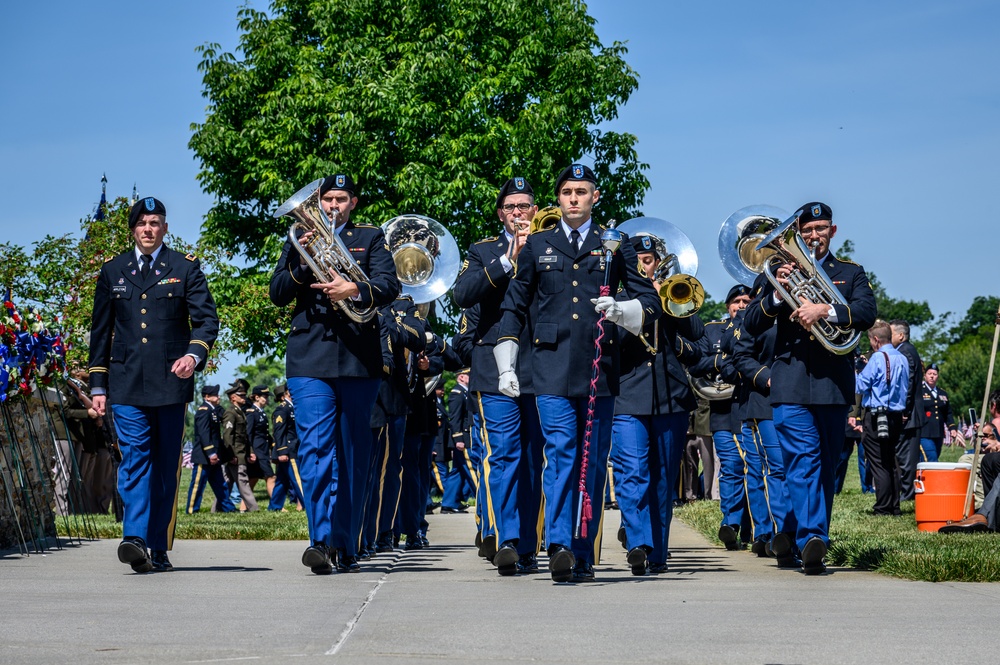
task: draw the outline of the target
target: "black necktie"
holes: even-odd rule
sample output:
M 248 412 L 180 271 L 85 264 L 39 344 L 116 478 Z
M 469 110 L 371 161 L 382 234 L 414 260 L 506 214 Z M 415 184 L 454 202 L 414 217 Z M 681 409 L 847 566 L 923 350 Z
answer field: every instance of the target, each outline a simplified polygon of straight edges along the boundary
M 571 242 L 574 249 L 579 250 L 580 244 L 581 235 L 577 229 L 573 229 L 571 232 Z
M 150 255 L 141 255 L 142 265 L 140 271 L 143 278 L 145 279 L 148 275 L 152 258 Z

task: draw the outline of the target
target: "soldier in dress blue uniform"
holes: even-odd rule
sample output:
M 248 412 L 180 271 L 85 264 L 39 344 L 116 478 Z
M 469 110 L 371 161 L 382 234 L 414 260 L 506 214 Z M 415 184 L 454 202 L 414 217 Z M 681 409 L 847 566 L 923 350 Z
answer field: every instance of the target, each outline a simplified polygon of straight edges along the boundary
M 272 496 L 275 482 L 275 473 L 271 464 L 272 450 L 274 441 L 268 426 L 268 419 L 264 409 L 270 396 L 270 390 L 265 386 L 259 385 L 254 387 L 251 393 L 251 402 L 245 410 L 247 421 L 247 433 L 250 444 L 256 457 L 256 461 L 250 468 L 251 488 L 255 490 L 257 481 L 262 478 L 265 480 L 268 496 Z
M 697 406 L 680 359 L 692 360 L 695 353 L 691 345 L 704 335 L 704 325 L 698 314 L 679 319 L 665 311 L 647 318 L 640 337 L 619 329 L 617 334 L 621 344 L 621 386 L 615 405 L 612 446 L 616 479 L 616 495 L 626 536 L 627 559 L 633 575 L 658 574 L 666 571 L 669 531 L 689 416 Z M 639 257 L 639 266 L 651 281 L 659 261 L 666 258 L 657 255 L 652 238 L 646 235 L 631 237 L 632 245 Z M 652 281 L 654 288 L 659 291 L 659 283 Z
M 494 355 L 499 373 L 499 392 L 514 398 L 519 395 L 517 362 L 521 335 L 528 323 L 531 307 L 538 307 L 531 335 L 531 367 L 520 366 L 520 375 L 531 377 L 540 423 L 545 438 L 543 484 L 545 503 L 545 530 L 552 580 L 557 582 L 594 580 L 593 566 L 599 557 L 602 509 L 615 396 L 619 393 L 619 351 L 612 329 L 600 335 L 597 325 L 602 312 L 607 323 L 615 323 L 638 335 L 647 317 L 660 317 L 661 303 L 649 280 L 638 273 L 636 253 L 626 237 L 608 264 L 601 242 L 601 229 L 591 220 L 591 212 L 600 195 L 592 169 L 575 163 L 558 175 L 555 189 L 563 218 L 554 228 L 530 235 L 520 252 L 516 276 L 508 286 Z M 599 342 L 601 351 L 600 374 L 597 380 L 585 488 L 596 504 L 578 539 L 574 537 L 578 508 L 578 490 L 593 368 L 587 361 Z M 611 294 L 624 287 L 627 299 L 618 301 L 612 295 L 600 295 L 607 278 Z
M 515 575 L 521 567 L 523 573 L 537 570 L 537 554 L 541 540 L 538 528 L 541 505 L 541 477 L 543 442 L 530 374 L 524 373 L 519 397 L 500 394 L 493 351 L 498 339 L 502 304 L 528 236 L 530 221 L 537 211 L 532 188 L 524 177 L 513 177 L 502 186 L 496 201 L 497 214 L 503 226 L 503 236 L 491 237 L 471 245 L 454 288 L 453 297 L 459 306 L 470 308 L 478 303 L 478 317 L 473 339 L 470 388 L 483 415 L 485 456 L 482 462 L 486 507 L 496 532 L 497 552 L 493 559 L 501 576 Z M 531 365 L 531 313 L 520 332 L 518 364 L 523 368 Z M 495 543 L 486 539 L 489 550 Z
M 948 395 L 945 390 L 938 386 L 939 368 L 936 363 L 930 363 L 925 370 L 922 386 L 923 406 L 927 421 L 920 431 L 922 456 L 924 462 L 935 462 L 939 459 L 943 445 L 945 428 L 950 432 L 953 441 L 958 438 L 958 432 L 953 419 Z
M 472 400 L 468 387 L 470 368 L 463 368 L 456 373 L 456 382 L 449 394 L 448 406 L 448 417 L 452 440 L 452 468 L 446 484 L 445 497 L 442 502 L 442 512 L 448 512 L 445 508 L 450 507 L 465 512 L 461 505 L 475 494 L 477 485 L 471 461 L 468 455 L 468 449 L 470 444 L 473 412 L 471 405 Z
M 747 505 L 746 488 L 744 484 L 745 467 L 741 442 L 742 426 L 734 410 L 735 390 L 732 397 L 710 400 L 710 428 L 719 465 L 718 483 L 722 518 L 718 536 L 728 550 L 736 550 L 752 540 L 752 519 Z M 699 342 L 700 359 L 690 367 L 691 376 L 717 379 L 734 386 L 739 382 L 739 374 L 732 362 L 736 331 L 739 325 L 736 318 L 750 301 L 750 289 L 738 283 L 730 289 L 725 300 L 728 317 L 721 320 L 706 323 L 705 334 Z
M 392 257 L 382 231 L 376 227 L 355 225 L 349 218 L 358 201 L 353 180 L 344 173 L 326 177 L 320 187 L 320 204 L 329 216 L 336 209 L 336 232 L 369 281 L 351 282 L 336 274 L 327 282 L 319 281 L 287 239 L 270 282 L 270 298 L 279 308 L 295 303 L 286 355 L 287 385 L 296 398 L 296 426 L 300 437 L 299 464 L 311 543 L 301 561 L 317 575 L 333 572 L 332 548 L 341 549 L 349 567 L 356 565 L 371 449 L 370 413 L 378 392 L 383 365 L 378 317 L 361 324 L 350 319 L 334 303 L 342 301 L 359 308 L 380 307 L 392 302 L 400 290 Z M 311 231 L 298 239 L 305 246 L 311 238 Z
M 205 385 L 202 389 L 203 403 L 197 408 L 194 421 L 195 429 L 195 440 L 191 455 L 193 469 L 186 507 L 187 514 L 199 512 L 202 496 L 206 483 L 210 485 L 216 497 L 218 508 L 221 512 L 233 512 L 237 510 L 229 496 L 229 488 L 223 475 L 223 466 L 226 461 L 219 456 L 221 440 L 220 427 L 220 416 L 218 410 L 220 385 Z
M 89 368 L 94 408 L 102 416 L 111 405 L 122 454 L 117 485 L 125 507 L 122 541 L 118 549 L 119 560 L 138 572 L 173 569 L 166 552 L 171 549 L 177 508 L 177 490 L 186 404 L 194 398 L 194 371 L 203 369 L 219 329 L 215 305 L 196 256 L 178 253 L 162 244 L 167 228 L 165 205 L 151 196 L 137 201 L 130 210 L 129 223 L 136 247 L 108 261 L 101 268 L 95 292 L 91 331 Z
M 303 493 L 300 473 L 298 468 L 297 455 L 299 440 L 295 425 L 294 407 L 292 393 L 284 385 L 276 388 L 275 397 L 279 402 L 272 415 L 274 444 L 271 457 L 275 473 L 275 481 L 268 508 L 273 511 L 282 511 L 289 496 L 301 507 Z
M 853 356 L 833 354 L 814 338 L 810 327 L 821 319 L 858 331 L 867 330 L 876 319 L 876 302 L 867 276 L 862 266 L 835 258 L 829 249 L 836 231 L 830 206 L 817 202 L 805 205 L 796 212 L 799 233 L 807 244 L 815 243 L 815 256 L 846 304 L 804 303 L 795 310 L 778 296 L 774 287 L 762 274 L 754 284 L 754 299 L 744 315 L 744 326 L 752 335 L 762 335 L 769 327 L 776 326 L 775 358 L 771 368 L 771 401 L 776 429 L 783 456 L 791 509 L 796 519 L 796 533 L 779 532 L 772 541 L 772 548 L 780 563 L 799 552 L 804 573 L 816 575 L 825 572 L 824 560 L 829 540 L 829 525 L 835 489 L 836 466 L 845 436 L 845 423 L 850 405 L 855 401 Z M 794 266 L 786 264 L 776 270 L 776 279 L 784 285 Z
M 741 327 L 737 330 L 733 362 L 740 375 L 736 406 L 742 426 L 741 445 L 745 455 L 747 504 L 751 513 L 753 529 L 752 551 L 759 556 L 767 556 L 768 546 L 776 531 L 794 532 L 794 515 L 789 516 L 789 501 L 781 452 L 774 426 L 770 395 L 771 364 L 773 360 L 776 329 L 772 327 L 759 336 L 751 335 L 742 325 L 742 316 L 740 316 Z

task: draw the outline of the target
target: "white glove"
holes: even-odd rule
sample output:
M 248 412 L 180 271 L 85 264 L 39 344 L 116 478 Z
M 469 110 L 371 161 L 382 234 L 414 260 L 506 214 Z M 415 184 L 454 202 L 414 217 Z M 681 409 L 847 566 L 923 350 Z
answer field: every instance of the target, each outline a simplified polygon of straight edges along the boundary
M 505 340 L 495 345 L 493 352 L 499 374 L 499 390 L 502 394 L 514 398 L 520 395 L 519 385 L 516 373 L 516 365 L 519 347 L 517 342 L 513 340 Z
M 612 296 L 603 296 L 590 300 L 595 306 L 595 312 L 604 313 L 606 319 L 635 335 L 641 334 L 644 320 L 644 315 L 641 303 L 637 300 L 616 301 Z

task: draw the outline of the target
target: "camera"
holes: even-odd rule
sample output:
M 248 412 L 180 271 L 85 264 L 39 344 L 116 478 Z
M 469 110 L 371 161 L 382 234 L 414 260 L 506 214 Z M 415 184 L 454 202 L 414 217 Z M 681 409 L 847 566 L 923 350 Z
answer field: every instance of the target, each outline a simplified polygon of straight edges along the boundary
M 876 435 L 878 439 L 889 439 L 889 432 L 888 411 L 886 407 L 877 407 L 874 411 L 876 430 Z

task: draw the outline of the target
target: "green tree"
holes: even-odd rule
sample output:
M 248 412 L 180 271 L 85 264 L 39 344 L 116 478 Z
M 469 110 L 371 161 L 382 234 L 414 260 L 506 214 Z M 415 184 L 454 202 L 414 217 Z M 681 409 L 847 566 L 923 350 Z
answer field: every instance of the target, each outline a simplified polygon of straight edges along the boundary
M 495 230 L 494 201 L 499 184 L 516 174 L 529 178 L 541 203 L 551 199 L 557 171 L 578 159 L 592 164 L 602 184 L 598 219 L 634 217 L 649 185 L 635 151 L 636 136 L 602 129 L 637 87 L 637 75 L 624 60 L 624 44 L 602 45 L 580 0 L 273 0 L 267 13 L 244 6 L 239 13 L 240 59 L 211 43 L 201 48 L 204 95 L 209 101 L 205 122 L 193 125 L 190 145 L 201 164 L 199 179 L 204 190 L 216 197 L 203 226 L 206 241 L 247 261 L 245 270 L 214 275 L 213 286 L 221 309 L 238 303 L 251 311 L 246 317 L 232 319 L 234 348 L 251 354 L 278 353 L 287 314 L 267 314 L 265 288 L 289 224 L 271 219 L 273 209 L 304 184 L 335 171 L 348 171 L 358 183 L 361 205 L 353 216 L 360 222 L 378 225 L 401 213 L 418 212 L 444 222 L 462 247 Z

